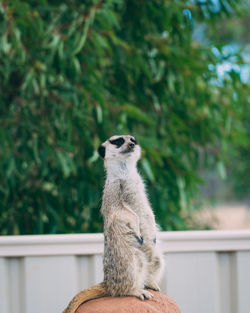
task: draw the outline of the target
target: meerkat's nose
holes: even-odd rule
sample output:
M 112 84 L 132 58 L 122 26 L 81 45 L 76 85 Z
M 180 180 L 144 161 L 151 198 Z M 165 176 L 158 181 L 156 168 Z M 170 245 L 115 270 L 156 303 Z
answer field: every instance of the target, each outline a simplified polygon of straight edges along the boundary
M 129 145 L 128 143 L 129 148 L 134 148 L 135 144 L 130 142 Z

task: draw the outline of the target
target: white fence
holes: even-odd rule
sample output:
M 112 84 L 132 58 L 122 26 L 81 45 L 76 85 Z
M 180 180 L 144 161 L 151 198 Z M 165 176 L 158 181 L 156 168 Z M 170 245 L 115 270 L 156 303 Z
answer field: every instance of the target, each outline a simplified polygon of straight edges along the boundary
M 103 234 L 81 234 L 78 235 L 13 236 L 0 237 L 0 313 L 60 313 L 75 293 L 102 280 L 103 275 L 102 268 Z M 250 230 L 244 231 L 203 231 L 181 232 L 165 232 L 159 234 L 166 261 L 166 268 L 164 277 L 161 284 L 162 291 L 174 298 L 183 313 L 250 313 Z

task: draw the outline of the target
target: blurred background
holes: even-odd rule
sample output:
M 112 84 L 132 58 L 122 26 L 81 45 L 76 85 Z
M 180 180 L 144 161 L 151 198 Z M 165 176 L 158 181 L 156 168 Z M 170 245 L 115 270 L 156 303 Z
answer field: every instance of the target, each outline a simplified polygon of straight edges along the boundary
M 133 134 L 143 148 L 139 169 L 147 185 L 147 190 L 161 230 L 218 229 L 250 228 L 250 38 L 250 3 L 246 0 L 209 0 L 172 1 L 164 0 L 138 1 L 130 0 L 48 1 L 0 0 L 0 226 L 0 235 L 102 232 L 102 218 L 99 211 L 105 175 L 102 162 L 97 153 L 98 145 L 113 134 Z

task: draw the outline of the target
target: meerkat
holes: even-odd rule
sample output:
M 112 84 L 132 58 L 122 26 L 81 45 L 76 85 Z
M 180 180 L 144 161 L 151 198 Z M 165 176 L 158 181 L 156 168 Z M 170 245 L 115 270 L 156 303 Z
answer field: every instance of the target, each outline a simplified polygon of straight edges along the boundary
M 104 256 L 103 260 L 104 272 L 104 281 L 97 285 L 84 290 L 77 294 L 70 302 L 64 313 L 74 313 L 81 304 L 92 299 L 108 296 L 135 296 L 142 300 L 153 298 L 153 294 L 145 289 L 151 289 L 156 291 L 160 290 L 158 283 L 162 273 L 163 265 L 163 258 L 159 248 L 157 247 L 156 236 L 157 228 L 154 215 L 147 197 L 143 181 L 137 170 L 137 162 L 140 158 L 141 154 L 141 149 L 135 138 L 130 135 L 114 135 L 99 146 L 98 151 L 103 160 L 106 172 L 106 179 L 103 193 L 101 211 L 104 218 Z

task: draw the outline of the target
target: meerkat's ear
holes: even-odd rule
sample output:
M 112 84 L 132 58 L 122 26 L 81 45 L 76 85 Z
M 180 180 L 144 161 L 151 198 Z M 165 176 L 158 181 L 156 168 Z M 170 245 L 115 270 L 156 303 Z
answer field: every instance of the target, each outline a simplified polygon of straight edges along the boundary
M 98 152 L 101 157 L 104 158 L 105 156 L 105 147 L 102 145 L 101 144 L 98 148 Z

